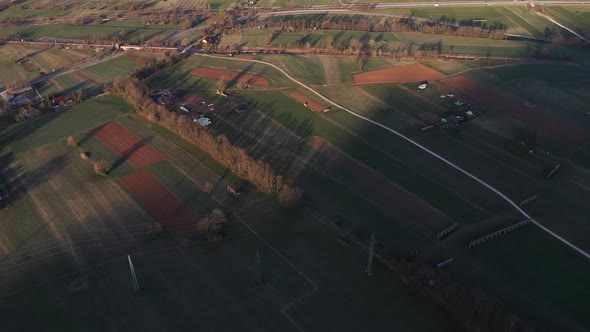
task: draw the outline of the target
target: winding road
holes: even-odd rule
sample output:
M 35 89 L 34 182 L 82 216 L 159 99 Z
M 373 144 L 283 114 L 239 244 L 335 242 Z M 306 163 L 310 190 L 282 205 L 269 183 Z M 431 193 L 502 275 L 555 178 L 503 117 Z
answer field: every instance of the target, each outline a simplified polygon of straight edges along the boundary
M 274 64 L 258 60 L 243 59 L 235 58 L 226 58 L 236 61 L 253 62 L 258 63 L 272 67 L 280 72 L 293 82 L 309 91 L 323 100 L 335 106 L 360 119 L 380 127 L 385 130 L 395 135 L 425 152 L 465 175 L 491 191 L 497 195 L 514 208 L 527 219 L 530 219 L 532 223 L 561 242 L 588 259 L 590 259 L 590 254 L 575 245 L 532 218 L 528 213 L 506 195 L 491 185 L 440 155 L 397 131 L 378 122 L 361 115 L 329 99 L 305 84 L 292 77 L 282 69 Z M 214 56 L 203 54 L 193 54 L 198 56 L 217 58 Z

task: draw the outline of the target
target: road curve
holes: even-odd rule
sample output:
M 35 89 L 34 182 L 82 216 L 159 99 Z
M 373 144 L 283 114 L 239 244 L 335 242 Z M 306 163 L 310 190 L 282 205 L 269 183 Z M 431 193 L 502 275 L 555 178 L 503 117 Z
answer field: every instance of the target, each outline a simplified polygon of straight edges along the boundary
M 282 69 L 272 63 L 256 60 L 233 58 L 226 58 L 230 60 L 260 63 L 275 68 L 296 84 L 308 90 L 323 100 L 343 110 L 356 117 L 378 126 L 392 133 L 448 165 L 472 179 L 488 189 L 500 197 L 512 206 L 526 218 L 531 220 L 531 222 L 561 242 L 585 257 L 590 260 L 590 254 L 570 242 L 535 220 L 511 199 L 491 185 L 438 154 L 422 145 L 391 128 L 361 115 L 325 97 L 310 87 L 292 77 Z M 201 54 L 193 54 L 199 56 L 218 58 L 215 56 Z

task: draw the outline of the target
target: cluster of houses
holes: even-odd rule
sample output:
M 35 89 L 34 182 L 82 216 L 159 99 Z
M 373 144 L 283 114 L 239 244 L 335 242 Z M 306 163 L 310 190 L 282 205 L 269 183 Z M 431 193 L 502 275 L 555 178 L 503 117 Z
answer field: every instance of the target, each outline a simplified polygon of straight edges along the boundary
M 448 107 L 448 111 L 444 112 L 441 114 L 435 114 L 428 112 L 423 114 L 426 121 L 430 123 L 429 126 L 422 128 L 422 132 L 427 132 L 437 127 L 441 129 L 444 129 L 457 126 L 461 123 L 468 121 L 478 116 L 480 113 L 477 109 L 473 108 L 471 104 L 456 98 L 454 93 L 450 92 L 449 93 L 441 94 L 439 97 L 440 102 L 444 104 Z M 421 91 L 428 87 L 428 82 L 423 80 L 417 88 Z

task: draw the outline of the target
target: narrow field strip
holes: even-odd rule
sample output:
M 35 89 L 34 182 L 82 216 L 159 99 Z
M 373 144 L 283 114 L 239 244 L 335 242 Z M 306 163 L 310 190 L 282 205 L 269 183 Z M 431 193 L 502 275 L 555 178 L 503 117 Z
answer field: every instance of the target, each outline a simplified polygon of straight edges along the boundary
M 163 185 L 147 170 L 142 170 L 126 176 L 120 179 L 121 182 L 154 218 L 161 223 L 164 228 L 169 230 L 177 235 L 180 235 L 178 226 L 183 226 L 187 221 L 194 220 L 195 230 L 196 232 L 196 223 L 198 219 L 178 198 Z M 186 234 L 183 230 L 182 234 Z
M 125 128 L 118 124 L 112 122 L 104 126 L 97 128 L 90 132 L 93 135 L 102 143 L 134 167 L 138 168 L 142 168 L 163 160 L 165 159 L 160 153 Z

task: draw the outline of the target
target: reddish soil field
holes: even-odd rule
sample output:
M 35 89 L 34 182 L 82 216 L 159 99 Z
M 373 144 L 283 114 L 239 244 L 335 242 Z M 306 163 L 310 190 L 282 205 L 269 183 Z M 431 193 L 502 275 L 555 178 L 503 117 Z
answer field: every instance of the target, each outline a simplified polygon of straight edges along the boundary
M 443 77 L 446 75 L 419 63 L 414 64 L 372 71 L 353 75 L 356 84 L 373 84 L 398 83 L 419 82 L 425 80 L 431 80 Z
M 31 63 L 29 62 L 22 64 L 23 68 L 28 71 L 32 71 L 37 69 L 37 67 Z
M 311 109 L 315 112 L 323 112 L 326 108 L 326 107 L 312 100 L 311 100 L 306 96 L 298 92 L 294 92 L 290 94 L 289 95 L 289 96 L 303 104 L 307 102 L 307 107 Z
M 159 161 L 164 160 L 163 156 L 157 151 L 125 128 L 118 124 L 112 122 L 92 130 L 90 133 L 100 140 L 106 146 L 122 158 L 133 166 L 139 168 L 147 166 Z
M 148 170 L 142 170 L 141 171 L 128 175 L 120 179 L 121 183 L 126 187 L 152 216 L 168 231 L 176 235 L 185 234 L 191 232 L 196 231 L 196 223 L 198 219 L 191 210 L 184 206 L 180 200 L 157 180 Z
M 226 71 L 208 68 L 196 68 L 192 73 L 193 77 L 194 76 L 212 79 L 220 79 L 222 78 L 227 81 L 232 81 L 245 80 L 249 85 L 269 86 L 270 84 L 268 80 L 262 77 L 254 75 L 237 73 L 237 72 Z
M 426 202 L 401 188 L 382 175 L 374 171 L 321 139 L 314 137 L 309 144 L 319 152 L 313 158 L 313 165 L 323 173 L 350 188 L 354 188 L 355 192 L 392 214 L 403 221 L 412 223 L 416 228 L 420 228 L 424 231 L 433 234 L 451 224 L 452 220 L 442 213 L 431 206 Z
M 528 108 L 521 102 L 492 87 L 487 86 L 463 76 L 457 76 L 441 81 L 467 96 L 467 100 L 472 100 L 480 104 L 484 107 L 488 107 L 492 110 L 504 112 L 513 117 L 528 123 L 537 128 L 542 130 L 563 140 L 578 143 L 585 141 L 589 135 L 587 131 L 571 123 L 564 121 L 557 117 L 539 110 Z

